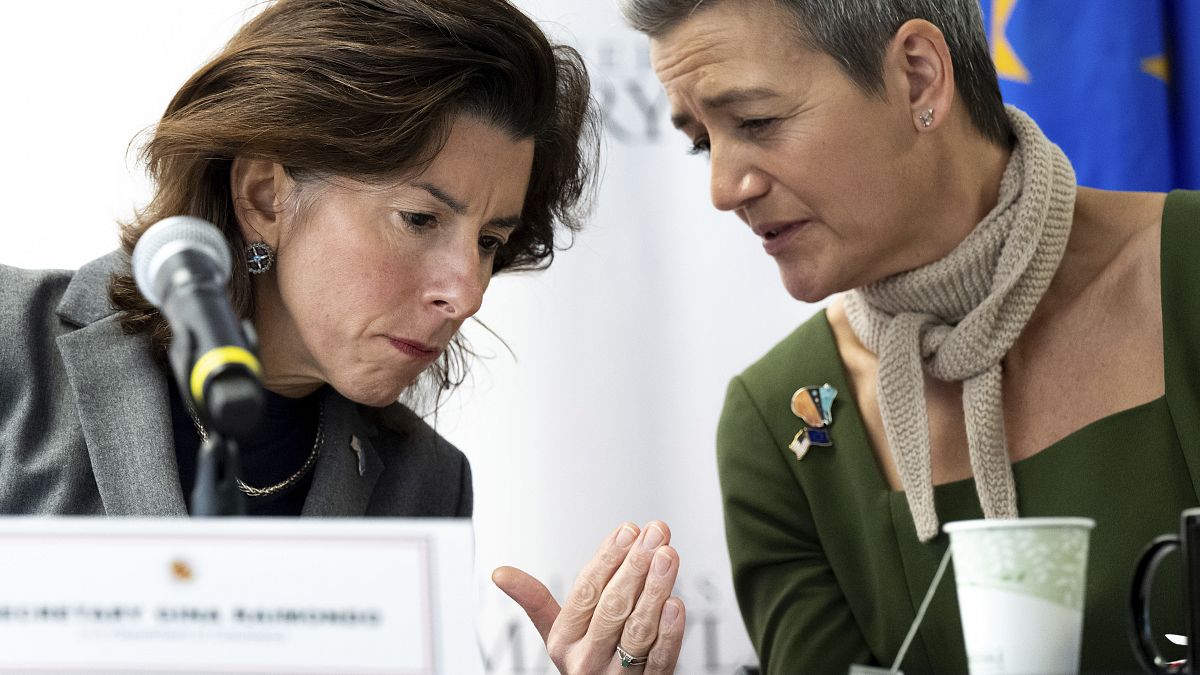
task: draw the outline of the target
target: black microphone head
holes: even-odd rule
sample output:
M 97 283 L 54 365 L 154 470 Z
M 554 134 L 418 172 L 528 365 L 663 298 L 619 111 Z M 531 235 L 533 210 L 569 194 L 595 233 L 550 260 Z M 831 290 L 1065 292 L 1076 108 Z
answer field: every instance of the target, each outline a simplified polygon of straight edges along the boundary
M 227 283 L 232 267 L 232 262 L 228 244 L 218 228 L 202 218 L 191 216 L 172 216 L 159 221 L 146 230 L 135 245 L 131 263 L 134 278 L 139 290 L 146 299 L 157 307 L 161 307 L 169 275 L 162 273 L 168 261 L 183 252 L 193 252 L 210 261 L 221 285 Z

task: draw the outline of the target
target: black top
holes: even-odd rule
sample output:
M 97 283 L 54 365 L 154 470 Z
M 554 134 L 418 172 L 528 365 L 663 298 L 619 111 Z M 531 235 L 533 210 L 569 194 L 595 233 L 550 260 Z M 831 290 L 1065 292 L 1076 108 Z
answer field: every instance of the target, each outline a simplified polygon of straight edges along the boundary
M 320 390 L 302 398 L 290 398 L 264 390 L 263 417 L 256 433 L 240 444 L 240 471 L 238 477 L 249 486 L 263 488 L 285 481 L 305 463 L 313 449 L 318 428 Z M 172 376 L 167 376 L 168 382 L 175 450 L 181 488 L 191 512 L 191 494 L 194 486 L 198 453 L 201 439 Z M 246 498 L 247 514 L 266 516 L 300 516 L 312 481 L 313 472 L 311 468 L 304 477 L 281 492 L 270 496 Z

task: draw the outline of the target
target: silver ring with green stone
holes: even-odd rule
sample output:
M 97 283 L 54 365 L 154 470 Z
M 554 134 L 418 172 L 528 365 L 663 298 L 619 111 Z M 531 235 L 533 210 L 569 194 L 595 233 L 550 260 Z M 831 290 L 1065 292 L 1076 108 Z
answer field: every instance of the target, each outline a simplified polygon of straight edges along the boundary
M 620 660 L 620 664 L 622 668 L 631 668 L 644 665 L 648 662 L 648 657 L 635 657 L 618 644 L 616 650 L 616 654 Z

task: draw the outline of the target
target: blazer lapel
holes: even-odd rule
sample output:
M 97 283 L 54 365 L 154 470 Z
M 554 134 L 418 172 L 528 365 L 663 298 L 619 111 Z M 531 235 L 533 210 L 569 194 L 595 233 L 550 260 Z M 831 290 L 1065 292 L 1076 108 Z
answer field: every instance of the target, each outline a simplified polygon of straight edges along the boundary
M 79 415 L 102 501 L 108 515 L 185 516 L 187 512 L 179 481 L 165 376 L 152 359 L 148 337 L 124 335 L 117 316 L 108 304 L 105 289 L 113 272 L 128 270 L 128 258 L 116 252 L 79 268 L 58 307 L 59 317 L 81 327 L 58 338 L 58 344 L 76 399 Z M 383 470 L 382 461 L 370 442 L 376 426 L 361 417 L 355 404 L 327 387 L 323 396 L 324 434 L 312 484 L 303 509 L 304 516 L 365 516 L 375 485 Z
M 59 337 L 57 341 L 76 400 L 79 416 L 101 498 L 107 515 L 183 516 L 187 514 L 179 480 L 164 376 L 153 360 L 148 338 L 123 334 L 116 313 L 105 317 Z
M 365 515 L 377 481 L 383 469 L 382 462 L 370 441 L 374 427 L 359 414 L 356 404 L 336 393 L 331 387 L 327 387 L 322 400 L 324 433 L 312 484 L 302 512 L 303 516 L 360 516 Z

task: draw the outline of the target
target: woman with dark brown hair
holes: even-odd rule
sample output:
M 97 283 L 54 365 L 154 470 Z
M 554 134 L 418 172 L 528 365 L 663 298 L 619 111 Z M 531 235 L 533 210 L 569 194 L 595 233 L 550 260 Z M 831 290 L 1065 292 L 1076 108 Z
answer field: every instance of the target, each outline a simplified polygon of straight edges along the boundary
M 592 181 L 597 141 L 586 72 L 575 50 L 551 44 L 536 24 L 504 0 L 279 0 L 257 15 L 178 91 L 142 151 L 156 188 L 151 202 L 122 228 L 122 248 L 73 272 L 0 269 L 0 371 L 0 513 L 184 516 L 196 473 L 195 453 L 207 431 L 182 397 L 165 364 L 172 331 L 161 313 L 140 294 L 130 271 L 130 253 L 151 225 L 171 215 L 195 216 L 216 224 L 237 260 L 229 287 L 234 310 L 256 329 L 266 399 L 262 424 L 241 443 L 239 481 L 251 514 L 323 516 L 471 516 L 471 476 L 466 458 L 398 400 L 423 377 L 441 392 L 460 382 L 463 353 L 457 330 L 478 310 L 491 277 L 500 271 L 543 268 L 550 263 L 562 230 L 575 231 Z M 513 568 L 498 569 L 495 581 L 527 610 L 563 672 L 673 671 L 683 632 L 682 603 L 669 596 L 679 564 L 665 525 L 655 522 L 643 530 L 624 524 L 603 543 L 562 612 L 542 584 Z

